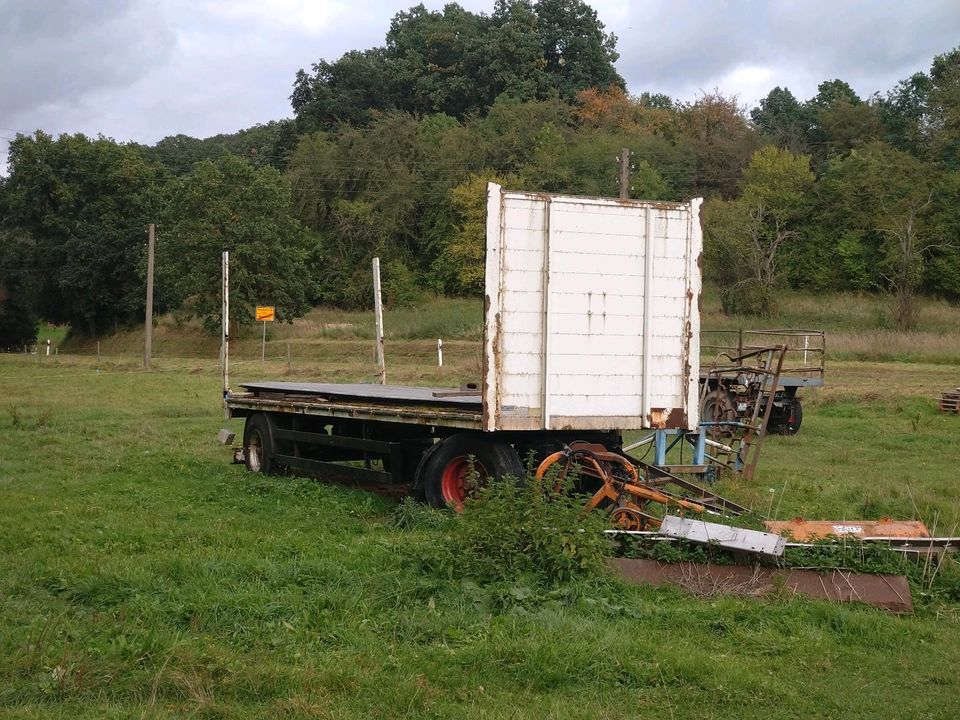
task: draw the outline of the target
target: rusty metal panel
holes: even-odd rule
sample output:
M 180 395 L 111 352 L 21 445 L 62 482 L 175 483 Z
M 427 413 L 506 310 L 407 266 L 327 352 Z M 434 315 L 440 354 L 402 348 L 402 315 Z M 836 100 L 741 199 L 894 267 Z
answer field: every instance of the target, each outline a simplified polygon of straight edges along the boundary
M 921 521 L 896 521 L 886 518 L 874 521 L 862 520 L 829 521 L 819 520 L 805 520 L 801 517 L 788 521 L 763 521 L 768 530 L 781 536 L 800 541 L 823 539 L 831 537 L 848 537 L 857 539 L 870 538 L 930 538 L 930 532 Z
M 630 582 L 655 586 L 672 585 L 681 587 L 702 597 L 730 594 L 749 596 L 758 596 L 788 593 L 837 602 L 856 602 L 868 604 L 897 614 L 913 613 L 912 599 L 907 578 L 899 575 L 877 575 L 836 570 L 825 572 L 780 570 L 762 567 L 685 562 L 677 563 L 663 563 L 653 560 L 616 558 L 610 560 L 611 566 Z
M 697 423 L 700 271 L 698 262 L 702 245 L 698 200 L 685 204 L 611 200 L 503 191 L 497 184 L 489 184 L 488 195 L 484 364 L 484 429 L 634 429 L 659 426 L 693 428 Z

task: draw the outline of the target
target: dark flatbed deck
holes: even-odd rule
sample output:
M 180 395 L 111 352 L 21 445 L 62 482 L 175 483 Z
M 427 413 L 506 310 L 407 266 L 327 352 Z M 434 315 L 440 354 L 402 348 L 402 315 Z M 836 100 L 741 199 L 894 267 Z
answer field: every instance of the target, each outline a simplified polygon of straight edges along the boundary
M 252 412 L 265 411 L 392 422 L 453 427 L 478 430 L 482 427 L 483 402 L 477 391 L 462 391 L 455 388 L 436 388 L 393 385 L 266 381 L 241 383 L 244 392 L 231 392 L 226 397 L 226 404 L 232 417 L 241 417 Z
M 480 408 L 483 404 L 477 391 L 459 391 L 454 388 L 433 388 L 395 385 L 297 382 L 255 382 L 240 384 L 246 390 L 259 394 L 267 393 L 272 394 L 278 393 L 293 396 L 307 396 L 329 400 L 358 400 L 370 402 L 381 401 L 385 404 L 423 404 L 475 408 Z

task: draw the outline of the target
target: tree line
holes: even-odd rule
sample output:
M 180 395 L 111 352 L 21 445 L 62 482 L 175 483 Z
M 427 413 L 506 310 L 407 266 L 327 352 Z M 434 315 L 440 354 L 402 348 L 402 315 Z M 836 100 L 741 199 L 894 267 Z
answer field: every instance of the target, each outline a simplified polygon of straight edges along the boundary
M 381 257 L 385 300 L 394 305 L 412 304 L 428 294 L 472 295 L 483 291 L 485 182 L 492 180 L 523 190 L 617 196 L 620 148 L 631 150 L 630 197 L 677 201 L 704 195 L 705 275 L 719 286 L 727 312 L 771 313 L 783 288 L 889 293 L 895 324 L 911 327 L 920 295 L 960 298 L 960 48 L 934 57 L 930 70 L 907 78 L 885 93 L 862 99 L 842 80 L 825 81 L 814 97 L 803 101 L 777 86 L 752 110 L 716 90 L 685 103 L 654 92 L 630 96 L 615 69 L 616 41 L 581 0 L 498 0 L 491 15 L 473 14 L 453 4 L 434 12 L 418 6 L 394 16 L 382 47 L 353 52 L 295 73 L 291 101 L 294 117 L 207 139 L 173 135 L 149 147 L 80 135 L 19 134 L 10 144 L 8 174 L 0 183 L 0 346 L 12 348 L 32 341 L 38 319 L 69 324 L 73 331 L 94 336 L 143 319 L 146 227 L 157 224 L 156 309 L 219 324 L 220 251 L 231 250 L 232 302 L 246 321 L 255 304 L 276 304 L 281 319 L 293 320 L 318 303 L 357 308 L 370 305 L 369 260 Z

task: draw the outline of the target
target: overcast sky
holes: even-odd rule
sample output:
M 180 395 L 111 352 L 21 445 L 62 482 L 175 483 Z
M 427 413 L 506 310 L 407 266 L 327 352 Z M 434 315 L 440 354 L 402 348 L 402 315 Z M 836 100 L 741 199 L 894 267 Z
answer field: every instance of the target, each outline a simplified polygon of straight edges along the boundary
M 6 142 L 17 132 L 79 132 L 150 143 L 177 132 L 202 137 L 292 115 L 288 100 L 295 71 L 321 58 L 334 59 L 347 50 L 382 44 L 391 16 L 417 3 L 405 0 L 0 0 L 0 169 L 6 166 Z M 592 0 L 602 22 L 619 37 L 617 67 L 632 94 L 656 90 L 684 100 L 715 87 L 751 106 L 776 85 L 787 86 L 802 100 L 814 95 L 819 81 L 838 77 L 847 81 L 863 96 L 886 90 L 915 71 L 928 69 L 933 56 L 960 44 L 960 0 L 865 1 L 819 0 L 722 2 L 718 0 Z M 492 12 L 493 0 L 462 0 L 461 5 L 475 11 Z M 424 0 L 428 8 L 441 8 L 443 0 Z

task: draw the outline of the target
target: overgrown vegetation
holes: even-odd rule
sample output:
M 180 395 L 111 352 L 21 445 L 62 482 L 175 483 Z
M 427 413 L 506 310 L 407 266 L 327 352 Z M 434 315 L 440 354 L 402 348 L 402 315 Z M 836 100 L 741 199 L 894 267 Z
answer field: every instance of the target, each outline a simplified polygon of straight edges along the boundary
M 464 513 L 449 517 L 439 543 L 436 538 L 408 549 L 413 561 L 426 573 L 447 579 L 468 580 L 478 583 L 520 583 L 552 589 L 574 581 L 595 579 L 604 573 L 604 558 L 610 554 L 611 542 L 601 531 L 606 526 L 599 514 L 583 515 L 583 498 L 570 494 L 567 488 L 553 487 L 552 480 L 544 483 L 529 476 L 522 482 L 515 478 L 508 478 L 485 487 L 467 501 Z

